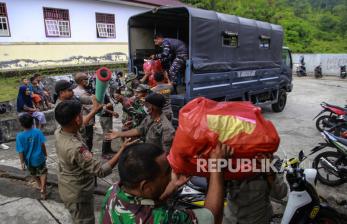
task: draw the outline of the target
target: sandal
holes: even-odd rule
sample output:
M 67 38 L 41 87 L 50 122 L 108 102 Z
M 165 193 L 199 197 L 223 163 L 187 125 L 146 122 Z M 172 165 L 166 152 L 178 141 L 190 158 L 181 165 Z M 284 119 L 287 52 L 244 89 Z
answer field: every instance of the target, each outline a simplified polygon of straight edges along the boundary
M 41 200 L 47 200 L 47 199 L 51 192 L 51 187 L 49 186 L 47 187 L 45 192 L 40 192 L 40 196 Z

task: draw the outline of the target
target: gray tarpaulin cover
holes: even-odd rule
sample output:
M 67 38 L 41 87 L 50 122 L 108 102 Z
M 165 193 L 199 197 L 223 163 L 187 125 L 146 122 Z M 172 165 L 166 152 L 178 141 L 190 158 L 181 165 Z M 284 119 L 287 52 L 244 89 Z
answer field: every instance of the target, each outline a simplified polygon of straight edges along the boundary
M 173 8 L 161 8 L 154 13 L 151 11 L 136 15 L 130 18 L 129 25 L 135 24 L 140 25 L 144 18 L 155 21 L 159 18 L 163 21 L 167 18 L 172 23 L 174 18 L 173 15 L 177 15 L 177 20 L 182 20 L 182 15 L 189 15 L 190 27 L 189 31 L 190 49 L 189 55 L 192 62 L 192 66 L 194 73 L 217 72 L 222 72 L 247 69 L 279 68 L 281 64 L 281 55 L 282 49 L 283 31 L 281 26 L 260 21 L 205 10 L 189 7 L 175 7 Z M 223 34 L 230 33 L 237 35 L 238 39 L 237 47 L 227 47 L 223 45 Z M 269 39 L 270 43 L 270 48 L 260 48 L 260 39 Z

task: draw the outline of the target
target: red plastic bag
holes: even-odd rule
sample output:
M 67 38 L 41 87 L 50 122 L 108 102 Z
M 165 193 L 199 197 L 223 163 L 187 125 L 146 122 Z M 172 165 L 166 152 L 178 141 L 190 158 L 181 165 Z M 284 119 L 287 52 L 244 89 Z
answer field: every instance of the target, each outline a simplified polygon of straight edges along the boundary
M 143 68 L 145 75 L 148 74 L 149 74 L 148 80 L 148 84 L 151 88 L 156 86 L 157 84 L 155 80 L 154 79 L 154 75 L 157 71 L 158 72 L 162 71 L 162 66 L 160 60 L 147 60 L 149 61 L 145 61 L 143 65 Z
M 179 124 L 168 158 L 171 166 L 176 173 L 198 176 L 208 176 L 209 172 L 197 172 L 197 163 L 198 159 L 208 159 L 210 151 L 214 149 L 218 141 L 230 145 L 234 150 L 232 165 L 236 164 L 236 159 L 241 158 L 253 158 L 260 154 L 274 153 L 278 147 L 280 139 L 275 128 L 270 121 L 265 120 L 261 113 L 261 109 L 248 102 L 218 102 L 201 97 L 191 101 L 182 108 L 179 113 Z M 227 171 L 225 175 L 225 179 L 244 179 L 256 174 L 251 172 L 231 172 Z

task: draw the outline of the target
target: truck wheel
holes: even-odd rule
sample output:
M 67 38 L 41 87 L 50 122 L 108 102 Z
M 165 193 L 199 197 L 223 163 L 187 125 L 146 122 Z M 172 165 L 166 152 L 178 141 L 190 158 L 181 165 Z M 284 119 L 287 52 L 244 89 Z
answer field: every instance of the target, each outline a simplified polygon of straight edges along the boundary
M 285 107 L 286 103 L 287 97 L 286 91 L 284 89 L 280 89 L 279 91 L 278 100 L 276 103 L 272 104 L 272 110 L 275 112 L 282 112 Z

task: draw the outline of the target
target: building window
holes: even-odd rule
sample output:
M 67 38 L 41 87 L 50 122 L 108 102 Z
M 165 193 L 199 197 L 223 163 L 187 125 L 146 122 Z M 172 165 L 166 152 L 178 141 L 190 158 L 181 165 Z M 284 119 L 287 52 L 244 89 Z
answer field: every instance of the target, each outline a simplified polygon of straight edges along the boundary
M 47 38 L 48 37 L 70 37 L 70 26 L 69 15 L 69 11 L 64 9 L 47 8 L 43 8 L 46 33 Z
M 270 37 L 263 35 L 262 35 L 258 38 L 260 39 L 259 46 L 260 48 L 265 49 L 269 49 L 270 47 L 270 39 L 271 41 Z
M 96 13 L 96 23 L 97 37 L 102 38 L 116 38 L 115 27 L 115 16 L 114 14 Z
M 10 36 L 10 33 L 8 19 L 6 7 L 6 4 L 4 3 L 0 3 L 0 36 Z
M 237 48 L 238 46 L 238 33 L 227 31 L 225 31 L 222 33 L 223 37 L 223 45 L 224 47 L 228 47 Z

